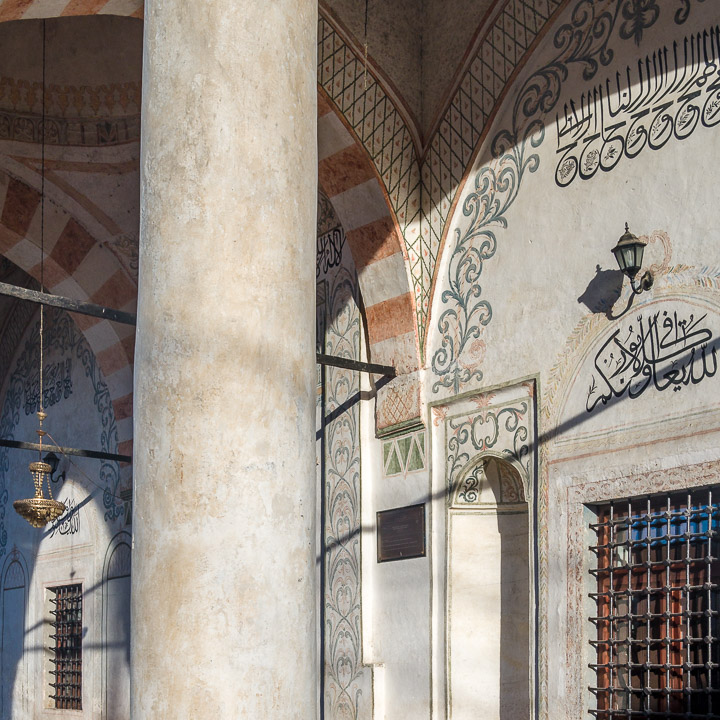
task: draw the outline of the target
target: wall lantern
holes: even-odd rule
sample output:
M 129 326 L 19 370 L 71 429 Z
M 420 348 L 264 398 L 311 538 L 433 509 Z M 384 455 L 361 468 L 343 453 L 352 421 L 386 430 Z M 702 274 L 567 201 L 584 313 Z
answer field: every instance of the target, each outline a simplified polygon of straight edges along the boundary
M 635 278 L 642 266 L 643 255 L 646 242 L 641 240 L 629 231 L 628 223 L 625 223 L 625 231 L 612 251 L 618 263 L 620 269 L 625 275 L 629 277 L 632 289 L 634 294 L 638 294 L 645 290 L 649 290 L 653 284 L 653 276 L 648 270 L 642 275 L 639 282 L 639 287 L 635 283 Z

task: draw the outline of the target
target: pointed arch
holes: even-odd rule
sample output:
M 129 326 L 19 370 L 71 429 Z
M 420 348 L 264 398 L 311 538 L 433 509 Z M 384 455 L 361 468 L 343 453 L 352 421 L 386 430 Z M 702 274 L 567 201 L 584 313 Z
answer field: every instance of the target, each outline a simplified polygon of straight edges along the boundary
M 101 711 L 103 719 L 129 716 L 129 683 L 130 613 L 131 539 L 130 533 L 123 530 L 119 532 L 110 540 L 105 555 L 102 579 L 102 624 L 101 633 L 102 655 L 102 706 Z
M 360 288 L 364 304 L 369 345 L 369 356 L 375 362 L 394 365 L 402 374 L 418 368 L 417 338 L 414 301 L 406 268 L 406 254 L 397 221 L 368 154 L 319 88 L 318 93 L 318 174 L 320 189 L 329 199 L 344 229 L 358 274 Z
M 12 549 L 5 559 L 0 577 L 0 619 L 2 623 L 0 631 L 0 717 L 6 717 L 8 710 L 13 708 L 19 701 L 24 706 L 26 702 L 27 662 L 27 654 L 25 650 L 25 621 L 28 605 L 28 589 L 29 575 L 26 561 L 16 545 Z
M 48 292 L 119 309 L 134 310 L 137 296 L 137 285 L 117 260 L 74 216 L 58 205 L 46 200 L 45 241 L 45 285 Z M 0 169 L 0 253 L 36 280 L 40 281 L 40 223 L 41 197 L 36 188 Z M 134 328 L 119 326 L 103 319 L 73 314 L 73 320 L 85 337 L 94 354 L 107 382 L 117 421 L 130 418 L 132 413 L 132 368 L 134 356 Z M 120 423 L 119 452 L 125 455 L 131 453 L 132 433 L 130 423 Z

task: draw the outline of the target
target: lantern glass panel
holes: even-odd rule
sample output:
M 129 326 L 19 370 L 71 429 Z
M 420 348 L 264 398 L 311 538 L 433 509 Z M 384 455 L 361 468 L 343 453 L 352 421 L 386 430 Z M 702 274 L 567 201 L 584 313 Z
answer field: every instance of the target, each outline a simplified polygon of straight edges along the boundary
M 634 265 L 638 270 L 642 267 L 643 256 L 644 250 L 644 245 L 641 243 L 637 243 L 634 247 L 635 254 Z
M 635 263 L 635 254 L 633 246 L 626 246 L 623 248 L 624 260 L 624 270 L 632 272 L 633 269 L 637 268 L 637 265 Z
M 624 274 L 625 271 L 625 265 L 623 255 L 622 248 L 614 248 L 613 251 L 617 262 L 620 269 Z

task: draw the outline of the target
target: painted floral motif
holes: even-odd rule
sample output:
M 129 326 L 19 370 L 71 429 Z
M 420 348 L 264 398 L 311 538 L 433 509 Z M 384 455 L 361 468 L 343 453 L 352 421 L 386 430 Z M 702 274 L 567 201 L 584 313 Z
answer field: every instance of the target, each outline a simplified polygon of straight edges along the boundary
M 504 464 L 498 464 L 498 468 L 500 477 L 500 501 L 503 503 L 517 503 L 525 501 L 524 491 L 520 477 L 511 468 Z
M 620 36 L 624 39 L 633 39 L 638 46 L 642 40 L 643 31 L 653 25 L 659 17 L 660 9 L 657 4 L 657 0 L 629 0 L 623 8 L 622 13 L 624 20 L 620 28 Z
M 479 504 L 486 488 L 491 486 L 488 480 L 488 472 L 490 468 L 497 473 L 499 484 L 498 489 L 500 494 L 495 496 L 497 504 L 512 504 L 525 502 L 525 496 L 521 478 L 515 469 L 507 463 L 498 461 L 494 458 L 487 458 L 474 466 L 470 472 L 459 481 L 456 493 L 453 502 L 453 506 L 458 506 Z
M 357 372 L 328 367 L 326 371 L 326 394 L 325 415 L 334 418 L 324 426 L 326 439 L 324 491 L 326 496 L 325 535 L 325 667 L 326 679 L 325 690 L 326 718 L 359 718 L 365 687 L 361 651 L 360 594 L 360 538 L 358 532 L 360 525 L 360 457 L 358 404 L 351 399 L 359 394 L 359 376 Z M 345 268 L 341 268 L 333 279 L 328 304 L 330 323 L 326 330 L 326 354 L 354 359 L 359 356 L 360 330 L 359 310 L 355 302 L 357 295 L 356 279 Z
M 363 720 L 369 717 L 371 705 L 371 671 L 362 665 L 360 570 L 360 485 L 359 373 L 348 370 L 327 366 L 320 372 L 318 461 L 323 495 L 323 568 L 324 598 L 322 610 L 323 700 L 326 720 Z M 361 327 L 357 279 L 343 235 L 339 248 L 343 257 L 340 265 L 320 267 L 317 322 L 319 350 L 330 355 L 359 360 Z M 331 207 L 323 223 L 325 233 L 331 227 L 337 228 L 337 221 Z
M 478 499 L 482 482 L 482 478 L 484 474 L 484 465 L 480 462 L 460 483 L 460 488 L 457 494 L 458 501 L 467 504 L 474 504 Z
M 455 244 L 448 267 L 447 287 L 440 296 L 444 307 L 438 321 L 438 330 L 441 336 L 440 345 L 432 357 L 431 367 L 438 379 L 432 387 L 434 393 L 445 387 L 456 394 L 470 383 L 482 381 L 483 373 L 477 366 L 462 362 L 468 346 L 480 337 L 481 331 L 492 319 L 492 305 L 482 295 L 480 280 L 485 261 L 493 257 L 497 248 L 497 230 L 507 227 L 506 213 L 515 200 L 524 176 L 539 169 L 539 156 L 534 152 L 544 140 L 546 118 L 558 102 L 561 89 L 573 65 L 581 67 L 583 80 L 590 81 L 601 66 L 607 66 L 614 56 L 608 44 L 621 12 L 627 7 L 627 0 L 617 0 L 609 6 L 586 0 L 580 0 L 570 14 L 570 22 L 562 25 L 555 34 L 554 45 L 558 50 L 554 60 L 534 73 L 523 85 L 513 107 L 511 128 L 500 131 L 491 142 L 492 163 L 481 168 L 475 176 L 472 190 L 463 201 L 464 229 L 455 228 Z M 647 6 L 643 28 L 649 27 L 657 18 Z
M 526 399 L 508 405 L 488 408 L 475 414 L 453 418 L 447 421 L 447 459 L 449 488 L 452 488 L 460 472 L 475 455 L 492 450 L 498 451 L 510 461 L 514 461 L 530 475 L 529 414 L 530 404 Z M 468 498 L 478 491 L 479 484 L 473 484 L 471 479 L 468 488 L 462 487 L 461 491 L 468 493 L 467 502 L 474 502 Z

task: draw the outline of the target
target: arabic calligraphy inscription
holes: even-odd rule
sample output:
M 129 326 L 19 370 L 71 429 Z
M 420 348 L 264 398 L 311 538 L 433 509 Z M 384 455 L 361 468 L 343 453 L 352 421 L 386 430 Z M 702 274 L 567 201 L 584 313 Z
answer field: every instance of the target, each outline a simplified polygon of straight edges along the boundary
M 79 507 L 73 497 L 63 500 L 66 506 L 66 510 L 53 525 L 49 537 L 52 538 L 57 532 L 61 535 L 71 535 L 80 532 L 80 522 Z
M 683 313 L 676 310 L 665 309 L 641 314 L 628 319 L 614 331 L 600 347 L 594 358 L 594 370 L 587 393 L 586 409 L 589 414 L 600 405 L 606 405 L 614 398 L 626 396 L 634 400 L 651 387 L 661 392 L 668 390 L 678 392 L 691 385 L 695 385 L 716 374 L 718 341 L 717 336 L 708 328 L 708 314 L 690 311 Z
M 318 236 L 317 241 L 316 266 L 316 278 L 320 277 L 321 273 L 327 273 L 329 269 L 340 266 L 342 259 L 342 255 L 344 240 L 344 236 L 340 228 L 334 228 L 328 232 Z
M 583 181 L 593 177 L 598 170 L 610 171 L 625 157 L 633 160 L 646 146 L 657 151 L 673 138 L 681 141 L 689 137 L 700 125 L 710 129 L 720 123 L 720 26 L 715 25 L 661 48 L 600 83 L 588 89 L 578 99 L 567 102 L 556 116 L 558 158 L 555 178 L 558 186 L 567 187 L 579 176 Z

